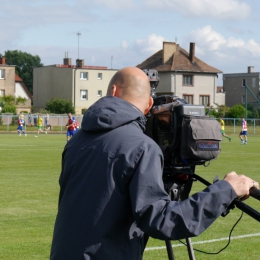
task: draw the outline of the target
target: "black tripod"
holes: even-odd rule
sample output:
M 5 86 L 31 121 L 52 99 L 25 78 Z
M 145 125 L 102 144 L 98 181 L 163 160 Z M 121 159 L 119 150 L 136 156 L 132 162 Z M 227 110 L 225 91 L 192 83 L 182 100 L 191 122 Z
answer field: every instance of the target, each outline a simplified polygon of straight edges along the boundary
M 185 170 L 190 172 L 186 173 L 177 173 L 173 175 L 170 175 L 166 173 L 164 173 L 164 187 L 166 191 L 169 195 L 172 201 L 179 201 L 184 200 L 188 198 L 192 185 L 195 180 L 193 177 L 192 178 L 195 169 L 195 165 L 193 168 L 189 168 Z M 193 249 L 190 238 L 186 238 L 187 249 L 189 255 L 189 259 L 195 260 L 195 257 Z M 172 247 L 171 242 L 170 240 L 166 240 L 165 243 L 166 243 L 166 247 L 169 260 L 174 260 L 174 256 Z
M 199 176 L 194 173 L 195 165 L 189 169 L 191 173 L 187 174 L 183 174 L 165 175 L 164 180 L 164 184 L 166 192 L 167 192 L 172 200 L 176 201 L 180 201 L 188 198 L 193 182 L 198 180 L 199 181 L 207 186 L 211 185 L 211 183 Z M 236 198 L 229 207 L 226 212 L 221 215 L 226 216 L 229 212 L 231 208 L 232 210 L 235 206 L 256 220 L 260 222 L 260 213 L 241 201 Z M 195 260 L 195 256 L 192 244 L 190 238 L 186 238 L 186 241 L 189 258 L 191 260 Z M 175 260 L 174 255 L 172 247 L 170 240 L 165 240 L 166 247 L 169 260 Z M 260 201 L 260 190 L 254 188 L 250 189 L 250 195 L 256 199 Z

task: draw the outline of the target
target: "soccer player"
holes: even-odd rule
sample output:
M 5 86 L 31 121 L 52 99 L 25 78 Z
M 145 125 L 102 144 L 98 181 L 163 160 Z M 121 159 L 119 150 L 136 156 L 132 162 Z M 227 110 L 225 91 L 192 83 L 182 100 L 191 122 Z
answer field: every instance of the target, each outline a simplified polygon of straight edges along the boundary
M 67 132 L 67 142 L 69 141 L 72 136 L 76 133 L 75 128 L 75 118 L 71 116 L 73 115 L 70 113 L 68 113 L 68 123 L 66 124 Z
M 241 117 L 242 123 L 242 129 L 239 135 L 240 141 L 241 139 L 241 144 L 243 144 L 247 145 L 248 141 L 247 134 L 247 123 L 244 117 L 244 116 Z
M 37 133 L 35 137 L 39 137 L 38 136 L 40 132 L 45 132 L 43 133 L 47 134 L 47 131 L 43 131 L 42 129 L 43 125 L 43 120 L 40 114 L 39 113 L 37 123 L 38 129 Z
M 222 120 L 222 116 L 219 116 L 219 119 L 221 127 L 222 136 L 226 137 L 226 138 L 230 140 L 228 141 L 231 141 L 231 137 L 227 136 L 225 133 L 225 124 L 223 118 Z
M 77 121 L 75 119 L 74 121 L 75 132 L 77 132 L 79 129 L 79 125 Z M 74 117 L 72 118 L 76 119 Z
M 23 129 L 24 120 L 20 117 L 22 116 L 18 116 L 18 122 L 17 120 L 18 125 L 17 130 L 19 136 L 21 136 L 21 131 L 23 133 L 26 138 L 27 134 L 26 133 Z

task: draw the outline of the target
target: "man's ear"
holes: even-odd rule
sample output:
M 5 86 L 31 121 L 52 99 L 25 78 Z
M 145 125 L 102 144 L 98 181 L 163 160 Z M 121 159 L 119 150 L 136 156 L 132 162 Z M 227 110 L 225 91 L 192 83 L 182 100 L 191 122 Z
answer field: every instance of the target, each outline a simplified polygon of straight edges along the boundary
M 113 85 L 111 89 L 111 94 L 109 95 L 113 96 L 118 97 L 118 89 L 116 85 Z
M 147 107 L 144 112 L 144 116 L 145 115 L 149 112 L 153 105 L 153 98 L 151 97 L 149 97 L 149 103 Z

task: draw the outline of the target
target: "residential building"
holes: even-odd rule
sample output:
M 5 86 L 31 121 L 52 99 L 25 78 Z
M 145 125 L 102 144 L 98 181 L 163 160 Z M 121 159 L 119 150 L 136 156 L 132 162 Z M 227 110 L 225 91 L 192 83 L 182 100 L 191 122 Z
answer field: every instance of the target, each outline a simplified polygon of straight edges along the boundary
M 249 65 L 247 73 L 233 73 L 223 74 L 223 89 L 226 93 L 226 104 L 229 108 L 237 104 L 245 104 L 247 99 L 247 104 L 252 104 L 255 108 L 259 108 L 259 102 L 256 100 L 260 100 L 260 72 L 254 72 L 254 67 Z
M 103 96 L 106 95 L 107 88 L 110 81 L 113 76 L 117 71 L 117 70 L 101 66 L 84 66 L 84 60 L 77 60 L 76 65 L 72 65 L 71 58 L 64 57 L 64 63 L 60 65 L 58 64 L 34 68 L 33 75 L 34 111 L 38 111 L 46 106 L 46 103 L 53 98 L 59 98 L 72 101 L 76 114 L 82 114 L 82 112 Z
M 30 92 L 28 90 L 22 79 L 15 73 L 15 65 L 8 65 L 7 66 L 5 57 L 1 57 L 0 60 L 0 97 L 2 96 L 13 95 L 11 96 L 26 98 L 26 103 L 17 107 L 17 113 L 20 113 L 20 111 L 25 111 L 30 112 L 31 110 L 31 104 L 32 96 Z
M 163 49 L 154 54 L 137 66 L 141 69 L 154 69 L 158 71 L 160 82 L 156 90 L 157 95 L 163 95 L 167 94 L 177 96 L 184 99 L 191 104 L 201 104 L 207 106 L 213 106 L 216 104 L 221 105 L 225 104 L 225 92 L 217 92 L 217 82 L 218 74 L 223 72 L 204 62 L 195 56 L 195 43 L 190 43 L 190 48 L 189 53 L 174 42 L 163 42 Z

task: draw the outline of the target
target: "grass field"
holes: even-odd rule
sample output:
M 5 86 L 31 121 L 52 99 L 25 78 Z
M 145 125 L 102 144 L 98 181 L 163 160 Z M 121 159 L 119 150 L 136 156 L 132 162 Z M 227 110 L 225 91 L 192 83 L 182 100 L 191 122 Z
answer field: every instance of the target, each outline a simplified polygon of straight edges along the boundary
M 52 134 L 41 134 L 36 139 L 32 133 L 26 137 L 13 134 L 0 134 L 0 151 L 1 155 L 0 172 L 0 259 L 7 260 L 39 260 L 48 259 L 54 222 L 57 210 L 57 203 L 59 190 L 58 181 L 60 172 L 61 154 L 66 143 L 66 135 Z M 231 134 L 232 142 L 224 139 L 221 144 L 222 150 L 218 158 L 210 163 L 210 167 L 197 166 L 195 172 L 211 182 L 217 174 L 221 179 L 227 173 L 233 170 L 240 174 L 245 174 L 260 182 L 259 170 L 260 166 L 259 154 L 260 148 L 260 136 L 249 136 L 249 145 L 240 145 L 239 137 Z M 230 246 L 219 255 L 206 255 L 195 251 L 196 260 L 251 259 L 259 259 L 260 247 L 260 223 L 245 214 L 242 219 L 234 230 Z M 234 209 L 224 218 L 220 217 L 210 228 L 201 235 L 192 239 L 195 248 L 210 252 L 216 252 L 226 245 L 229 232 L 241 213 L 240 209 Z M 157 260 L 168 259 L 164 241 L 149 239 L 143 260 Z M 172 241 L 175 258 L 179 260 L 189 259 L 186 248 L 177 241 Z M 246 203 L 260 212 L 260 202 L 250 197 Z M 195 181 L 191 193 L 202 190 L 205 186 Z

